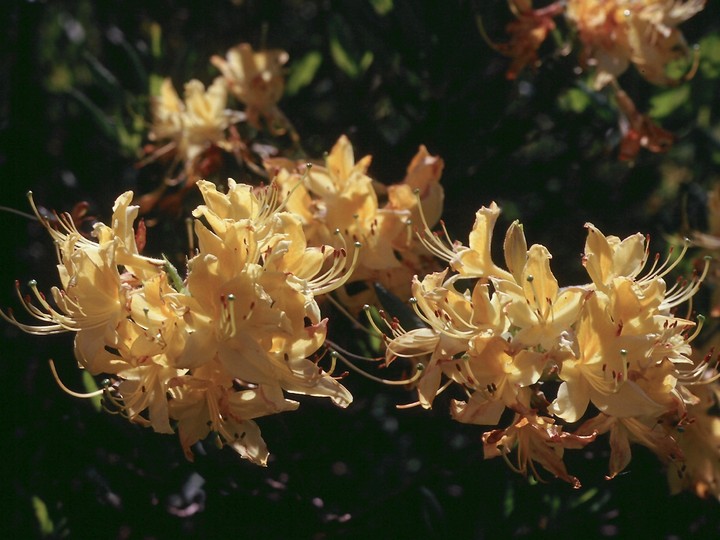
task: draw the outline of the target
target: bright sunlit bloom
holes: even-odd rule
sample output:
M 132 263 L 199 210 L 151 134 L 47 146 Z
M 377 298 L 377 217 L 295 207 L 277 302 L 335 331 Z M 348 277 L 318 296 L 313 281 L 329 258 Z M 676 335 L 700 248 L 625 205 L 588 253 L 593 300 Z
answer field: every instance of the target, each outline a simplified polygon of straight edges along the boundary
M 3 317 L 25 331 L 41 335 L 67 331 L 75 332 L 75 355 L 80 365 L 92 374 L 110 377 L 101 391 L 106 409 L 162 433 L 178 432 L 186 456 L 192 460 L 191 446 L 213 432 L 219 443 L 232 447 L 244 458 L 264 466 L 268 453 L 254 418 L 296 409 L 299 404 L 284 398 L 284 392 L 327 397 L 339 406 L 346 407 L 353 395 L 313 359 L 324 345 L 328 322 L 321 314 L 315 298 L 345 284 L 357 264 L 361 245 L 354 245 L 350 254 L 343 235 L 334 235 L 334 245 L 308 246 L 300 218 L 286 211 L 277 185 L 257 189 L 228 180 L 228 193 L 220 193 L 211 182 L 198 182 L 204 202 L 193 211 L 199 249 L 188 263 L 188 277 L 183 281 L 168 262 L 140 255 L 133 226 L 139 207 L 130 205 L 133 193 L 127 192 L 116 200 L 111 225 L 97 224 L 94 229 L 95 242 L 78 233 L 68 215 L 60 217 L 57 231 L 37 214 L 57 244 L 61 288 L 52 288 L 55 307 L 30 283 L 38 305 L 23 299 L 24 307 L 44 324 L 30 326 L 1 311 Z

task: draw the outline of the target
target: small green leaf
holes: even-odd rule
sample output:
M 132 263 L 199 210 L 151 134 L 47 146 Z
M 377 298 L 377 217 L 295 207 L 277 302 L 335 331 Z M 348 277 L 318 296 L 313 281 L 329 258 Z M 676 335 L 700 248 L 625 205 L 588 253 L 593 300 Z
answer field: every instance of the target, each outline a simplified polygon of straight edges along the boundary
M 334 62 L 345 74 L 352 78 L 356 78 L 362 74 L 370 65 L 374 58 L 371 51 L 366 51 L 359 55 L 354 37 L 348 24 L 340 16 L 333 16 L 329 21 L 328 27 L 330 52 Z
M 514 510 L 515 506 L 515 497 L 514 488 L 512 484 L 508 482 L 503 503 L 503 517 L 507 518 L 511 516 Z
M 700 52 L 700 64 L 699 69 L 704 78 L 715 79 L 720 77 L 720 33 L 715 32 L 706 36 L 699 42 Z
M 690 100 L 690 85 L 685 84 L 678 87 L 669 89 L 653 97 L 650 101 L 650 109 L 649 114 L 652 118 L 659 119 L 665 118 L 674 112 L 679 108 L 688 104 Z
M 378 15 L 383 16 L 392 11 L 394 5 L 393 0 L 369 0 L 373 8 Z
M 153 22 L 150 26 L 150 36 L 151 46 L 150 48 L 152 57 L 157 60 L 162 57 L 162 29 L 159 23 Z
M 586 108 L 590 105 L 591 100 L 587 93 L 578 88 L 570 88 L 558 97 L 558 102 L 561 109 L 573 112 L 578 114 L 584 112 Z
M 295 95 L 299 90 L 308 85 L 312 82 L 322 62 L 322 54 L 318 51 L 310 51 L 298 61 L 293 63 L 286 85 L 286 95 Z
M 46 505 L 43 500 L 38 497 L 33 495 L 31 499 L 35 514 L 41 534 L 44 537 L 50 536 L 54 531 L 54 525 L 51 519 Z

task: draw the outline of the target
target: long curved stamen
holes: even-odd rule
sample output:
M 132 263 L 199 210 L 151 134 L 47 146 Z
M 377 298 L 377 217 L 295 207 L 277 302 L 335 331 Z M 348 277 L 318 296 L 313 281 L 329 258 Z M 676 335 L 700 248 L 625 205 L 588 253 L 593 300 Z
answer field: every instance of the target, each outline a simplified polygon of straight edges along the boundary
M 681 261 L 689 248 L 690 242 L 686 237 L 683 242 L 683 246 L 679 255 L 673 259 L 674 246 L 671 246 L 667 257 L 659 267 L 656 267 L 659 259 L 659 255 L 657 255 L 651 269 L 645 276 L 638 280 L 640 283 L 663 277 L 673 270 Z
M 680 286 L 671 294 L 666 296 L 660 305 L 658 309 L 670 309 L 691 299 L 696 294 L 707 275 L 709 271 L 711 258 L 706 256 L 703 270 L 700 276 L 693 277 L 689 283 L 684 286 Z
M 421 378 L 423 373 L 424 367 L 422 363 L 417 363 L 415 373 L 410 378 L 402 380 L 393 380 L 377 377 L 357 367 L 350 361 L 337 351 L 333 350 L 332 353 L 347 366 L 352 370 L 367 378 L 372 381 L 391 386 L 401 386 L 413 384 Z
M 317 296 L 328 293 L 345 284 L 352 275 L 358 265 L 360 249 L 363 245 L 359 242 L 355 242 L 352 258 L 350 265 L 347 264 L 347 251 L 344 247 L 333 253 L 335 259 L 331 268 L 324 274 L 320 277 L 307 281 L 314 295 Z M 337 233 L 342 239 L 344 245 L 344 239 L 337 230 Z
M 49 365 L 53 376 L 56 382 L 61 389 L 66 393 L 74 397 L 83 399 L 96 397 L 101 395 L 105 392 L 105 388 L 92 392 L 86 393 L 82 393 L 76 392 L 68 388 L 60 379 L 58 374 L 53 360 L 49 358 Z
M 413 408 L 421 405 L 420 401 L 415 401 L 415 402 L 404 404 L 400 404 L 396 405 L 396 409 L 401 410 Z M 454 381 L 450 378 L 445 384 L 436 391 L 435 396 L 436 397 L 446 390 Z
M 465 331 L 454 328 L 447 319 L 440 318 L 440 314 L 444 311 L 439 310 L 430 316 L 426 315 L 418 306 L 418 299 L 414 297 L 410 299 L 410 303 L 413 309 L 419 318 L 429 326 L 439 332 L 451 337 L 462 339 L 470 339 L 476 332 L 472 329 Z

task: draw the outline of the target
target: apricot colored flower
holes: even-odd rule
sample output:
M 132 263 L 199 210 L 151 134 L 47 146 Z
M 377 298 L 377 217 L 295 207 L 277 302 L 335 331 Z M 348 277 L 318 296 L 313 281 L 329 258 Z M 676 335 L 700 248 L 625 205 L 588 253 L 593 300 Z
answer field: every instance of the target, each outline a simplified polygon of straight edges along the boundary
M 231 125 L 239 121 L 241 117 L 238 113 L 227 109 L 227 92 L 223 79 L 217 78 L 207 90 L 199 80 L 191 80 L 185 84 L 184 101 L 180 99 L 169 78 L 162 82 L 160 95 L 153 100 L 153 125 L 149 136 L 155 140 L 170 140 L 175 143 L 178 157 L 189 164 L 205 150 L 212 145 L 222 146 L 226 142 L 225 130 Z
M 676 27 L 703 9 L 705 0 L 567 0 L 566 16 L 576 28 L 583 46 L 583 59 L 585 64 L 595 67 L 595 88 L 602 88 L 620 75 L 632 64 L 647 81 L 658 85 L 675 84 L 679 81 L 668 76 L 666 70 L 668 65 L 675 60 L 689 57 L 691 52 L 682 34 Z
M 272 120 L 278 113 L 276 105 L 282 96 L 284 89 L 284 79 L 282 68 L 289 58 L 287 52 L 276 49 L 256 51 L 247 43 L 242 43 L 228 50 L 225 58 L 215 55 L 211 57 L 212 64 L 221 71 L 223 77 L 232 94 L 245 104 L 248 121 L 258 127 L 260 116 Z

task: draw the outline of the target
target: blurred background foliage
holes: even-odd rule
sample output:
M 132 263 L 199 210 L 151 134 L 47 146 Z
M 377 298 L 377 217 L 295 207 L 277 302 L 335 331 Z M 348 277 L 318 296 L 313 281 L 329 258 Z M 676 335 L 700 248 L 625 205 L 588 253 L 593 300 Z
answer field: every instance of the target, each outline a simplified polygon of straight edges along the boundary
M 34 1 L 7 0 L 0 9 L 2 29 L 0 88 L 0 205 L 25 211 L 27 189 L 42 206 L 67 212 L 79 201 L 89 202 L 89 214 L 107 220 L 114 197 L 126 189 L 147 193 L 159 182 L 157 167 L 135 167 L 148 136 L 150 94 L 166 76 L 179 88 L 192 77 L 209 84 L 218 73 L 207 60 L 240 42 L 288 50 L 287 85 L 280 107 L 295 126 L 310 157 L 321 157 L 344 132 L 351 138 L 357 157 L 372 154 L 371 176 L 385 183 L 398 182 L 420 143 L 445 160 L 446 222 L 453 237 L 466 239 L 478 208 L 496 200 L 504 210 L 499 229 L 520 218 L 530 242 L 545 244 L 554 255 L 553 268 L 562 285 L 582 282 L 583 223 L 590 221 L 609 234 L 651 233 L 655 248 L 663 251 L 666 235 L 707 228 L 706 191 L 717 181 L 720 147 L 720 5 L 715 1 L 681 27 L 687 39 L 701 47 L 697 77 L 674 88 L 653 88 L 631 69 L 619 81 L 640 109 L 678 137 L 667 155 L 642 151 L 633 162 L 618 160 L 619 118 L 608 92 L 594 92 L 577 68 L 578 53 L 558 33 L 541 48 L 542 66 L 508 82 L 504 76 L 510 60 L 497 53 L 479 32 L 481 25 L 491 41 L 502 44 L 511 14 L 504 0 L 426 2 L 413 0 L 223 0 L 201 7 L 183 0 Z M 345 382 L 357 399 L 347 412 L 306 398 L 300 411 L 259 421 L 273 456 L 268 469 L 259 469 L 207 444 L 194 463 L 186 462 L 176 440 L 130 425 L 60 393 L 45 363 L 54 357 L 68 386 L 83 388 L 83 379 L 72 360 L 71 335 L 38 340 L 2 324 L 3 414 L 4 511 L 3 528 L 18 538 L 212 538 L 224 535 L 279 538 L 542 537 L 620 537 L 665 538 L 712 537 L 720 533 L 718 502 L 697 500 L 691 493 L 668 497 L 664 474 L 655 457 L 637 447 L 629 470 L 611 482 L 605 481 L 608 452 L 603 442 L 568 456 L 568 469 L 584 481 L 578 492 L 554 480 L 539 486 L 511 473 L 501 461 L 482 461 L 481 428 L 451 422 L 443 399 L 433 411 L 394 410 L 411 395 L 350 376 Z M 36 278 L 45 290 L 56 281 L 54 251 L 41 226 L 18 215 L 2 212 L 0 305 L 17 306 L 13 282 Z M 156 242 L 170 241 L 171 230 L 157 228 Z

